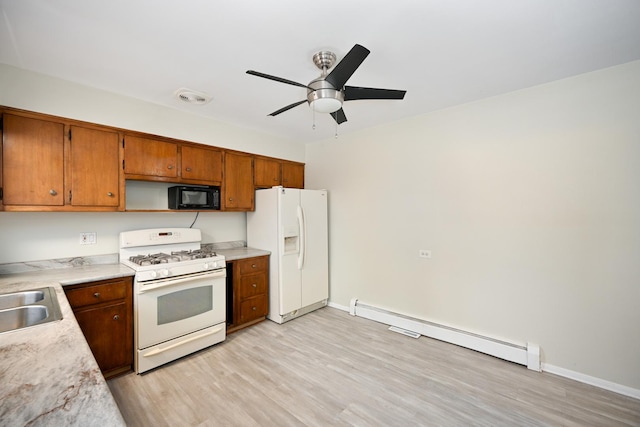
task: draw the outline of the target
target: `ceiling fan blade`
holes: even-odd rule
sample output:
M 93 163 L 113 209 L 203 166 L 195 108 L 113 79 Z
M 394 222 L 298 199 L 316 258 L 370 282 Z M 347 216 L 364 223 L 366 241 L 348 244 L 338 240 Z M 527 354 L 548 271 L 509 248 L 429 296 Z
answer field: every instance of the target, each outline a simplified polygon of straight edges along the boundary
M 278 110 L 268 115 L 271 116 L 275 116 L 286 111 L 304 103 L 309 101 L 305 100 L 300 101 L 289 105 Z
M 252 75 L 272 80 L 283 83 L 306 88 L 311 89 L 311 88 L 306 85 L 297 82 L 282 78 L 270 75 L 255 71 L 251 70 L 247 70 L 246 73 Z
M 368 55 L 370 51 L 364 47 L 358 44 L 356 44 L 333 69 L 325 78 L 325 81 L 329 82 L 335 89 L 341 89 L 356 70 Z
M 340 109 L 330 114 L 338 124 L 340 124 L 347 121 L 346 115 L 345 114 L 342 108 L 340 108 Z
M 406 90 L 397 90 L 372 88 L 345 86 L 343 92 L 345 101 L 368 99 L 379 99 L 398 100 L 402 100 L 406 94 Z

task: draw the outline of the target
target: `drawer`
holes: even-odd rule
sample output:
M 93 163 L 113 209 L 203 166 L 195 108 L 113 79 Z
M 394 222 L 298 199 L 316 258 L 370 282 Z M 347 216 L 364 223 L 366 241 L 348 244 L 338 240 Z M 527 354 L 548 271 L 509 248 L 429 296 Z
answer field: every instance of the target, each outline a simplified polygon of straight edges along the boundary
M 239 281 L 238 295 L 240 299 L 243 299 L 255 296 L 261 294 L 266 294 L 267 290 L 267 275 L 263 273 L 264 274 L 249 275 L 241 277 Z
M 115 281 L 113 282 L 66 290 L 65 291 L 66 296 L 72 308 L 76 308 L 84 306 L 102 303 L 112 301 L 121 300 L 125 298 L 127 294 L 127 286 L 129 286 L 126 281 Z
M 240 304 L 239 323 L 243 323 L 247 322 L 266 316 L 268 312 L 268 301 L 266 295 L 260 295 L 255 297 L 244 300 Z
M 238 270 L 241 275 L 248 274 L 252 274 L 258 272 L 266 272 L 268 269 L 268 256 L 263 257 L 259 257 L 251 258 L 235 261 L 238 265 Z

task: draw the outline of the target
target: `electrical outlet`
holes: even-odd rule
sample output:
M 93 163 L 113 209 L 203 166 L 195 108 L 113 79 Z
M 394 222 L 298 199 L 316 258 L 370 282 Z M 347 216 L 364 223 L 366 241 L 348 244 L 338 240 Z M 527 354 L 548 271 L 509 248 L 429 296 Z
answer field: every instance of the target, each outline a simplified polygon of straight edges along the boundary
M 80 233 L 80 245 L 85 245 L 96 244 L 97 241 L 97 237 L 96 232 L 84 232 Z
M 432 256 L 432 252 L 429 250 L 420 249 L 419 252 L 419 257 L 424 258 L 431 258 Z

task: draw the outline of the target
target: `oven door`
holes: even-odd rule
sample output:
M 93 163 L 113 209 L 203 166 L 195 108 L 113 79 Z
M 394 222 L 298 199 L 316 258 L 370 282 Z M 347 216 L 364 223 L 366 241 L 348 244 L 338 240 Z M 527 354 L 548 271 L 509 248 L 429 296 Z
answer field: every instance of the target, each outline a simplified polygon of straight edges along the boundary
M 140 350 L 226 321 L 225 279 L 226 275 L 226 269 L 206 273 L 150 282 L 136 283 L 135 288 L 135 304 L 136 348 Z

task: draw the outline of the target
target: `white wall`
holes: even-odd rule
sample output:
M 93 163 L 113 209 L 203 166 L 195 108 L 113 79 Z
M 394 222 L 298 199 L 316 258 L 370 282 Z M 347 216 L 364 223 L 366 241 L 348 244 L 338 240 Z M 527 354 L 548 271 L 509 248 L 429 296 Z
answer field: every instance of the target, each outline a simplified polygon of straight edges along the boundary
M 198 116 L 75 84 L 58 79 L 0 64 L 0 105 L 12 107 L 175 138 L 297 161 L 304 161 L 304 145 L 290 141 L 283 141 L 275 137 L 228 125 Z M 0 212 L 0 263 L 4 263 L 117 253 L 119 231 L 144 228 L 173 226 L 188 227 L 196 216 L 192 213 L 26 213 Z M 207 243 L 246 239 L 246 213 L 201 213 L 194 226 L 203 229 L 203 241 Z M 97 245 L 79 245 L 79 232 L 97 232 Z
M 309 187 L 330 189 L 330 301 L 347 306 L 352 297 L 399 312 L 518 343 L 533 342 L 542 346 L 544 363 L 640 390 L 640 78 L 640 62 L 635 62 L 508 94 L 308 145 L 306 181 Z M 432 260 L 418 258 L 418 249 L 433 250 Z

